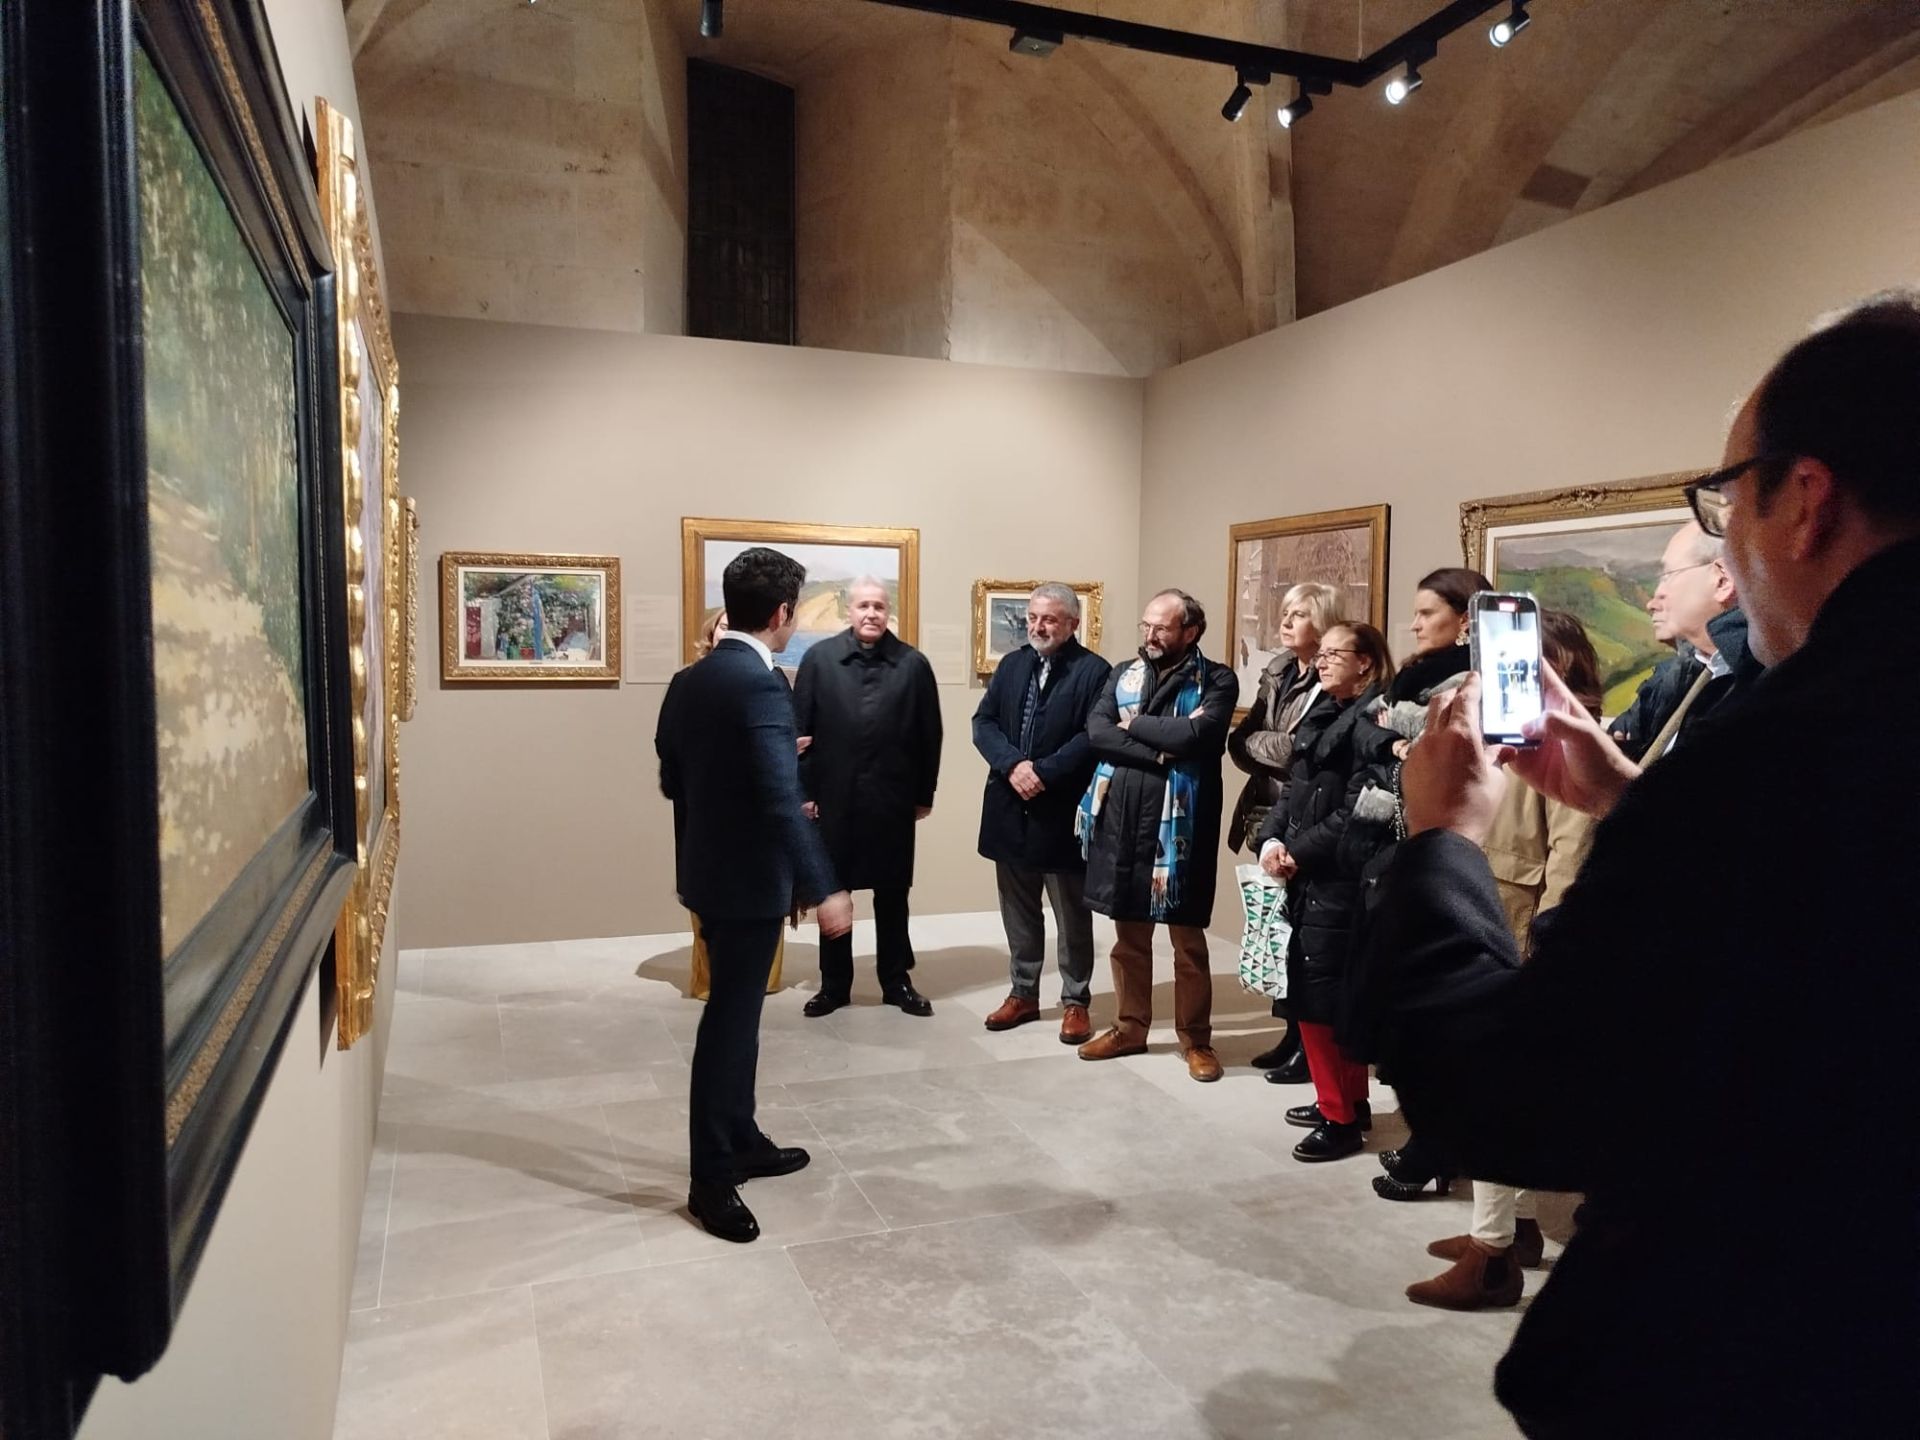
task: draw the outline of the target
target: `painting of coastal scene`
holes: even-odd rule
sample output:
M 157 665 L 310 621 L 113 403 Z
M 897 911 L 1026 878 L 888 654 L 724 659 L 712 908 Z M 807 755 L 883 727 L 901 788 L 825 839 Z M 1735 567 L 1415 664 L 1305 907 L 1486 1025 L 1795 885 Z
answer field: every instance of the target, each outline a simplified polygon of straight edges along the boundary
M 845 630 L 850 624 L 850 593 L 853 582 L 867 576 L 886 587 L 890 606 L 890 628 L 898 634 L 901 621 L 901 551 L 894 545 L 825 544 L 772 541 L 762 542 L 799 562 L 808 571 L 799 600 L 796 630 L 787 647 L 775 656 L 777 666 L 796 669 L 810 646 Z M 705 539 L 702 557 L 703 594 L 707 610 L 723 606 L 722 580 L 727 564 L 756 541 Z
M 1619 520 L 1587 526 L 1516 534 L 1489 533 L 1489 573 L 1497 589 L 1529 591 L 1543 607 L 1570 611 L 1584 623 L 1601 663 L 1604 715 L 1616 716 L 1631 704 L 1636 689 L 1659 662 L 1673 652 L 1655 639 L 1646 606 L 1660 577 L 1662 550 L 1685 515 L 1677 511 L 1672 518 Z
M 158 73 L 142 52 L 134 64 L 139 208 L 163 945 L 174 952 L 310 791 L 302 623 L 297 409 L 293 336 Z

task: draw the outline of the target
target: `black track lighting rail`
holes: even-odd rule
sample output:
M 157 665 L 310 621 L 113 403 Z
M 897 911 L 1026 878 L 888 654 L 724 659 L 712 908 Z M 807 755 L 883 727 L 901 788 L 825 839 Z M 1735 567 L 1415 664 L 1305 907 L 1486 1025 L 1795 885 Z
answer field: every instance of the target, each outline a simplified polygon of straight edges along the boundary
M 1365 88 L 1411 59 L 1416 65 L 1432 57 L 1439 41 L 1508 0 L 1451 0 L 1425 19 L 1360 60 L 1344 59 L 1096 15 L 1022 0 L 868 0 L 872 2 L 1017 30 L 1075 38 L 1227 67 L 1237 72 L 1266 72 L 1317 85 Z

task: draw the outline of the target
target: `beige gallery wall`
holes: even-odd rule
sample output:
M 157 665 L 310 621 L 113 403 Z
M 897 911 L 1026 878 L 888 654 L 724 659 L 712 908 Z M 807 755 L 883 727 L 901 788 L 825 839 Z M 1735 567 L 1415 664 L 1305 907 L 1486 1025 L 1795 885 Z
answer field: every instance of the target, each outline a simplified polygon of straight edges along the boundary
M 1392 505 L 1389 603 L 1396 654 L 1407 646 L 1405 624 L 1417 578 L 1437 566 L 1461 563 L 1458 504 L 1467 499 L 1717 466 L 1730 413 L 1772 360 L 1823 311 L 1888 285 L 1920 283 L 1920 98 L 1906 96 L 1551 229 L 1152 377 L 1147 383 L 1141 585 L 1179 579 L 1224 614 L 1228 526 L 1239 521 L 1383 502 Z M 1224 867 L 1216 929 L 1237 909 Z
M 1104 580 L 1112 642 L 1131 648 L 1139 554 L 1140 382 L 846 353 L 402 315 L 396 327 L 403 381 L 403 490 L 420 500 L 423 573 L 420 695 L 403 756 L 409 881 L 400 942 L 409 949 L 670 931 L 686 926 L 674 898 L 670 809 L 659 793 L 652 741 L 663 681 L 605 687 L 441 685 L 437 558 L 448 549 L 596 553 L 619 556 L 628 608 L 678 632 L 683 515 L 917 527 L 921 532 L 920 638 L 940 680 L 946 744 L 935 814 L 922 824 L 914 905 L 924 913 L 992 908 L 992 870 L 974 855 L 984 766 L 970 745 L 970 715 L 980 696 L 969 670 L 970 589 L 976 577 Z

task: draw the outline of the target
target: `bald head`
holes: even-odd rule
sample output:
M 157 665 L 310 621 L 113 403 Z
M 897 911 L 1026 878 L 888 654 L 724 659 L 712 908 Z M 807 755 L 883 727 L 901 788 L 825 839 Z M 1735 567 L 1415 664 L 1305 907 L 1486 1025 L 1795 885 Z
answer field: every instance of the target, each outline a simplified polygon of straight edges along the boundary
M 1704 655 L 1712 655 L 1715 649 L 1707 629 L 1708 622 L 1738 602 L 1734 586 L 1722 560 L 1723 542 L 1707 535 L 1691 520 L 1673 534 L 1663 552 L 1661 575 L 1647 607 L 1657 639 L 1670 645 L 1684 638 Z

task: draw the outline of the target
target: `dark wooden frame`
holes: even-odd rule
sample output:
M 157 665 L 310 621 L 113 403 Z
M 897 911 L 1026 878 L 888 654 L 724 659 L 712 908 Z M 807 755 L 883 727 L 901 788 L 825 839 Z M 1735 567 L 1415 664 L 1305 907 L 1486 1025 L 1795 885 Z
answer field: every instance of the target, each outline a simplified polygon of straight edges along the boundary
M 41 0 L 3 7 L 6 226 L 0 324 L 8 384 L 0 432 L 0 594 L 11 636 L 0 652 L 0 1190 L 0 1428 L 12 1440 L 71 1436 L 101 1373 L 132 1379 L 155 1364 L 166 1344 L 306 988 L 327 951 L 353 866 L 353 817 L 341 503 L 332 268 L 311 175 L 259 0 Z M 161 955 L 155 719 L 132 74 L 141 47 L 161 74 L 289 325 L 295 357 L 309 796 L 171 957 Z M 187 970 L 216 977 L 215 989 L 168 1041 L 167 997 Z M 58 640 L 75 632 L 90 637 L 85 659 Z

